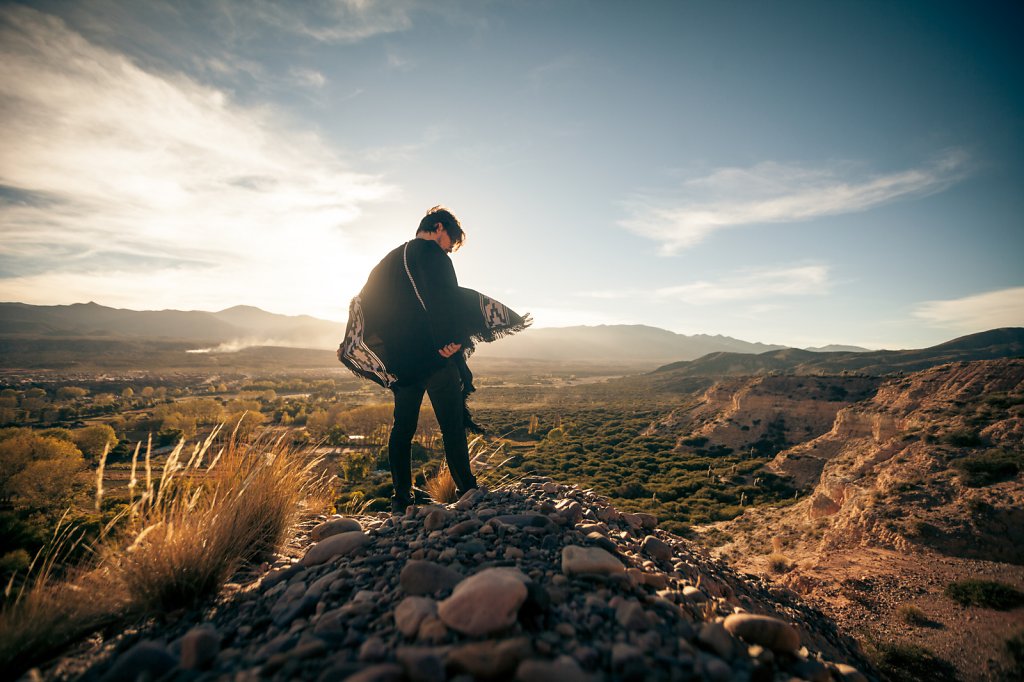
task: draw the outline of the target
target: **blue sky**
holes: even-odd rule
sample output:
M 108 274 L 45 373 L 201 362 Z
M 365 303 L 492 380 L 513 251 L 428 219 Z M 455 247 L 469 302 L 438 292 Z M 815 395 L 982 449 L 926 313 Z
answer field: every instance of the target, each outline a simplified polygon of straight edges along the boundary
M 245 303 L 276 312 L 344 320 L 348 302 L 382 254 L 411 236 L 426 207 L 442 202 L 460 216 L 470 238 L 454 259 L 461 282 L 535 315 L 538 326 L 631 323 L 799 346 L 850 343 L 879 348 L 921 347 L 987 328 L 1024 325 L 1024 52 L 1014 44 L 1024 27 L 1020 2 L 607 2 L 575 0 L 418 2 L 360 0 L 164 2 L 86 0 L 0 4 L 0 299 L 49 305 L 85 301 L 138 309 L 218 309 Z

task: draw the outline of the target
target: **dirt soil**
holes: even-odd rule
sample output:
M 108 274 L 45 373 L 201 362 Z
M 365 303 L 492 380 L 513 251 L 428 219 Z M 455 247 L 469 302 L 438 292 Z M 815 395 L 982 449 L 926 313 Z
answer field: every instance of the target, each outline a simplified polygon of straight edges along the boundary
M 998 581 L 1024 590 L 1024 566 L 949 557 L 927 551 L 900 552 L 875 548 L 858 548 L 826 554 L 798 564 L 788 572 L 774 575 L 776 581 L 792 589 L 837 621 L 842 630 L 858 639 L 869 653 L 874 642 L 913 644 L 927 649 L 954 666 L 960 678 L 966 682 L 986 680 L 1017 680 L 1020 671 L 1014 673 L 1005 643 L 1008 638 L 1024 630 L 1024 608 L 1004 611 L 975 607 L 963 607 L 944 595 L 945 587 L 952 582 L 969 578 Z M 746 560 L 732 560 L 737 569 L 767 576 L 773 575 L 766 555 Z M 904 605 L 916 607 L 926 616 L 923 622 L 909 624 L 899 609 Z

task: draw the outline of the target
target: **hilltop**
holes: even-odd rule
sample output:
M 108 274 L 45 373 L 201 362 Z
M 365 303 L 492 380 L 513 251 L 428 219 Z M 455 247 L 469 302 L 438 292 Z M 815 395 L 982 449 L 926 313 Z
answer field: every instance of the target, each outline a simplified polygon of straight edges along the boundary
M 238 575 L 208 609 L 177 614 L 107 640 L 85 643 L 70 655 L 38 670 L 36 679 L 133 679 L 140 674 L 177 679 L 232 679 L 407 680 L 488 679 L 545 680 L 769 679 L 866 680 L 855 668 L 871 672 L 854 643 L 838 631 L 832 622 L 788 592 L 739 574 L 681 538 L 657 529 L 654 516 L 619 512 L 596 494 L 540 478 L 526 479 L 497 491 L 473 490 L 455 504 L 411 507 L 405 516 L 322 517 L 305 522 L 282 556 L 251 574 Z
M 864 352 L 815 352 L 792 348 L 769 351 L 755 355 L 736 353 L 712 353 L 695 360 L 667 364 L 655 370 L 655 379 L 659 385 L 670 385 L 693 377 L 710 376 L 718 377 L 778 373 L 802 375 L 850 372 L 873 375 L 881 375 L 897 372 L 911 372 L 950 362 L 1024 356 L 1024 328 L 1014 327 L 997 329 L 964 336 L 925 349 L 872 351 Z

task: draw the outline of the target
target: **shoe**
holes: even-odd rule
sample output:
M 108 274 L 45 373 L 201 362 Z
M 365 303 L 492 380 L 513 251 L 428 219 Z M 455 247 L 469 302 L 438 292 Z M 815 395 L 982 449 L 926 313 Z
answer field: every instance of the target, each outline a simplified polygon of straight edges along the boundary
M 399 515 L 404 516 L 409 506 L 410 506 L 414 503 L 410 500 L 403 500 L 393 499 L 391 503 L 391 511 L 393 515 Z

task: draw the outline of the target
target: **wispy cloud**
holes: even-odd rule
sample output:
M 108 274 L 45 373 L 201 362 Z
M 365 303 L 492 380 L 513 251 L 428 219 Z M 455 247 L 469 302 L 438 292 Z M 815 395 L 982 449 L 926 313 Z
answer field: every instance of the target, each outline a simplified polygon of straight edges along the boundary
M 968 296 L 957 299 L 928 301 L 919 305 L 912 315 L 917 318 L 925 321 L 935 326 L 959 331 L 974 332 L 1003 327 L 1024 327 L 1024 287 L 1015 287 Z
M 706 305 L 727 302 L 755 301 L 786 296 L 806 296 L 827 293 L 829 286 L 828 267 L 823 265 L 805 265 L 786 268 L 750 270 L 715 281 L 701 280 L 684 284 L 642 291 L 638 290 L 615 290 L 588 292 L 582 295 L 605 299 L 618 299 L 640 297 L 670 300 L 696 305 Z
M 35 274 L 0 272 L 0 297 L 30 300 L 17 292 L 53 295 L 55 286 L 76 286 L 61 297 L 77 299 L 120 286 L 121 298 L 167 286 L 190 292 L 217 293 L 227 303 L 258 299 L 257 292 L 296 297 L 292 285 L 319 287 L 336 280 L 349 262 L 346 228 L 360 215 L 362 207 L 387 195 L 391 188 L 378 177 L 353 171 L 316 135 L 296 130 L 293 124 L 270 109 L 240 106 L 228 94 L 182 75 L 145 70 L 122 54 L 92 43 L 56 18 L 22 6 L 0 8 L 0 98 L 4 122 L 0 133 L 0 227 L 3 260 L 32 259 Z M 120 258 L 117 270 L 132 277 L 111 280 L 110 258 Z M 282 281 L 296 266 L 304 268 L 296 281 Z M 174 267 L 153 267 L 154 258 L 172 260 Z M 103 252 L 106 262 L 91 258 Z
M 412 28 L 411 11 L 413 2 L 406 0 L 311 0 L 300 3 L 282 3 L 276 0 L 246 0 L 238 2 L 225 2 L 222 7 L 240 24 L 255 22 L 323 42 L 336 43 L 352 43 L 378 35 L 404 31 Z
M 326 76 L 321 72 L 313 69 L 297 68 L 293 68 L 290 73 L 294 82 L 303 87 L 318 89 L 324 87 L 327 82 Z
M 967 155 L 954 149 L 919 167 L 889 174 L 866 174 L 858 172 L 854 164 L 846 163 L 820 168 L 814 168 L 766 162 L 747 168 L 721 168 L 707 175 L 684 182 L 679 190 L 668 196 L 638 194 L 623 203 L 631 216 L 620 223 L 623 227 L 661 243 L 663 253 L 670 254 L 696 245 L 716 231 L 742 225 L 793 222 L 819 217 L 863 211 L 896 200 L 933 194 L 947 188 L 966 175 Z

